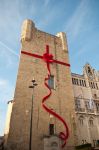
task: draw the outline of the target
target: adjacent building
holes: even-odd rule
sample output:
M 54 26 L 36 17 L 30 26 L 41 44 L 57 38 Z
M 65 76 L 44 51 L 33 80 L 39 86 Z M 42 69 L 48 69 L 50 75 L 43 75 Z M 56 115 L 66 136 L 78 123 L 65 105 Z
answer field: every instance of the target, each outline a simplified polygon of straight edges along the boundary
M 75 105 L 76 121 L 77 131 L 78 145 L 88 143 L 92 143 L 93 146 L 96 146 L 99 141 L 99 73 L 95 71 L 96 70 L 92 68 L 90 64 L 87 63 L 83 68 L 83 75 L 81 75 L 73 73 L 71 74 L 72 76 L 72 81 L 74 97 Z

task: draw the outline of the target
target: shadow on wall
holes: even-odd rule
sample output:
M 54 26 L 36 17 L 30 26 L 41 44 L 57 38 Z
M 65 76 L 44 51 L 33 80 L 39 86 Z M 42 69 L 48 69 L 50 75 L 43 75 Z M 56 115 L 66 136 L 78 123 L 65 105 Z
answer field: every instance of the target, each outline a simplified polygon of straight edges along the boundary
M 81 145 L 75 147 L 75 150 L 93 150 L 91 144 L 89 143 Z
M 0 136 L 0 150 L 4 150 L 4 137 L 2 136 Z

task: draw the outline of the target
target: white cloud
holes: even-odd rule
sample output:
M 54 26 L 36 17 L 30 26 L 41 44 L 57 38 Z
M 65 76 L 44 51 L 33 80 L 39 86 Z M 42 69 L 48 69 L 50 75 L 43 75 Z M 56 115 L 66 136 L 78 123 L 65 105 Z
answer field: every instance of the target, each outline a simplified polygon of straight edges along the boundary
M 85 48 L 87 47 L 83 47 L 78 50 L 80 51 L 77 51 L 74 55 L 74 57 L 78 57 L 77 58 L 81 56 L 82 56 L 83 53 L 89 50 Z
M 51 0 L 44 0 L 44 5 L 45 7 L 48 6 L 48 5 L 50 1 Z
M 44 11 L 42 7 L 42 12 L 43 12 L 40 17 L 38 21 L 37 22 L 37 28 L 41 29 L 40 28 L 43 30 L 44 29 L 45 31 L 45 28 L 51 25 L 52 24 L 54 24 L 52 23 L 56 21 L 54 20 L 58 18 L 59 20 L 60 14 L 61 16 L 59 9 L 60 9 L 60 5 L 58 5 L 60 4 L 56 5 L 54 3 L 52 8 L 49 4 L 48 6 L 49 2 L 50 1 L 45 0 L 46 2 L 46 7 L 44 3 L 45 8 Z
M 4 65 L 6 67 L 4 68 L 9 68 L 14 67 L 18 64 L 19 56 L 15 51 L 7 46 L 7 45 L 0 41 L 0 50 L 1 48 L 0 57 L 0 63 L 1 69 Z
M 13 87 L 9 82 L 9 81 L 4 79 L 0 79 L 0 103 L 5 103 L 10 100 L 13 99 L 14 88 Z
M 0 87 L 3 86 L 5 87 L 7 84 L 7 80 L 1 79 L 0 80 Z
M 73 41 L 76 37 L 77 39 L 77 37 L 81 32 L 83 28 L 84 30 L 85 25 L 85 21 L 87 16 L 89 12 L 89 8 L 88 5 L 89 5 L 88 1 L 84 0 L 82 0 L 78 6 L 75 11 L 72 15 L 68 21 L 65 25 L 65 29 L 68 34 L 68 36 L 70 36 Z
M 8 51 L 19 58 L 19 55 L 13 50 L 7 46 L 7 45 L 0 41 L 0 45 L 1 45 L 6 48 L 7 52 Z

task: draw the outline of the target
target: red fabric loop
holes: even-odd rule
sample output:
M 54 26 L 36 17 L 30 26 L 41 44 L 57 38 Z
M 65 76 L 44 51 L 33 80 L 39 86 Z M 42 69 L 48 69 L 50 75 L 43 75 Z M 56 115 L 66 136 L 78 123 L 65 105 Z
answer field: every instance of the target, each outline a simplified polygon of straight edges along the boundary
M 53 55 L 51 54 L 46 53 L 44 54 L 43 55 L 43 59 L 45 62 L 52 63 L 53 61 Z

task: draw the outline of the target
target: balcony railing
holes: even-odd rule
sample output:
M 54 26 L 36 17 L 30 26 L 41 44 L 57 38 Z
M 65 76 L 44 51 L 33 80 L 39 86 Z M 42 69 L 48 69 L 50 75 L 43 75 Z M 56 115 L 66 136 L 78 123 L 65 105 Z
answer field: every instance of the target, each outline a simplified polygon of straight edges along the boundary
M 90 113 L 94 113 L 94 109 L 87 109 L 87 112 Z
M 96 109 L 96 112 L 99 113 L 99 110 Z
M 75 108 L 75 111 L 80 112 L 85 112 L 85 108 Z

